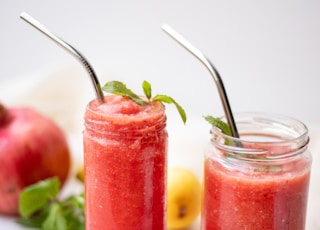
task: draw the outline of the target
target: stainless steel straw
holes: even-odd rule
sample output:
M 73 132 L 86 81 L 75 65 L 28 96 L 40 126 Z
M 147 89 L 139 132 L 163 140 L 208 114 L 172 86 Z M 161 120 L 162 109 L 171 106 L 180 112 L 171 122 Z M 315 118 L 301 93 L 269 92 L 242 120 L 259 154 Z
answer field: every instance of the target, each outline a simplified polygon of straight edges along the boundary
M 239 138 L 239 136 L 235 122 L 233 116 L 229 102 L 227 96 L 222 80 L 218 72 L 214 66 L 211 62 L 201 51 L 196 48 L 187 40 L 178 33 L 168 25 L 164 24 L 163 26 L 162 24 L 162 29 L 176 41 L 186 49 L 205 65 L 207 69 L 208 69 L 214 80 L 218 89 L 219 94 L 222 102 L 223 107 L 227 121 L 230 127 L 232 132 L 232 136 L 235 137 Z
M 25 12 L 22 12 L 20 16 L 21 20 L 22 19 L 37 29 L 55 42 L 70 53 L 82 63 L 89 74 L 93 84 L 97 99 L 101 102 L 105 101 L 104 100 L 103 92 L 102 92 L 100 84 L 96 75 L 93 69 L 85 57 L 77 50 L 69 44 L 57 36 L 52 33 L 43 25 Z

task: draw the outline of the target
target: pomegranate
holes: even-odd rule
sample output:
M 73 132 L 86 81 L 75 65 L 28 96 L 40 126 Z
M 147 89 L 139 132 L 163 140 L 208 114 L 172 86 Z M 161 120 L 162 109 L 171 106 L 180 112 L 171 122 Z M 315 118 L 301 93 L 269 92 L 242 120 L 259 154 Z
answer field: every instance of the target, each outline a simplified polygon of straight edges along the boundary
M 57 176 L 60 180 L 63 185 L 69 174 L 71 163 L 71 156 L 65 134 L 59 126 L 51 119 L 38 112 L 31 108 L 6 108 L 0 103 L 0 213 L 8 215 L 18 215 L 18 205 L 19 193 L 24 187 L 50 177 Z

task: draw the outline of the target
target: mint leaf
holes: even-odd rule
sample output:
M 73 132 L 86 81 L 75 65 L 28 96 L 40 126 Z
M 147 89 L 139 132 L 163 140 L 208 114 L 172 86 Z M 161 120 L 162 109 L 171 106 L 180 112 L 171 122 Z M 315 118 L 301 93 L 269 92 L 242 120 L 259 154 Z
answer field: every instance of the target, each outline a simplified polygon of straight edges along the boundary
M 212 125 L 220 129 L 222 133 L 223 133 L 229 136 L 232 136 L 232 132 L 228 124 L 221 120 L 221 119 L 210 116 L 205 116 L 204 118 Z M 269 163 L 271 164 L 261 164 L 261 165 L 254 168 L 254 171 L 259 172 L 271 172 L 275 173 L 283 171 L 282 170 L 282 166 L 278 164 L 274 163 Z M 245 158 L 249 158 L 259 160 L 267 160 L 267 156 L 258 156 L 254 154 L 238 153 L 238 155 L 241 155 L 245 157 Z M 235 145 L 234 141 L 230 140 L 231 139 L 226 139 L 225 144 L 230 146 Z M 225 156 L 233 158 L 235 157 L 234 154 L 225 153 Z
M 150 83 L 144 80 L 142 84 L 142 86 L 144 93 L 148 100 L 150 100 L 152 94 L 151 85 Z
M 65 218 L 68 220 L 67 224 L 68 229 L 72 230 L 75 229 L 80 230 L 84 230 L 85 221 L 84 214 L 84 195 L 83 193 L 79 195 L 75 195 L 71 196 L 62 202 L 61 203 L 62 208 L 64 211 Z
M 171 97 L 164 95 L 159 95 L 159 94 L 152 98 L 153 101 L 160 101 L 165 103 L 174 104 L 178 111 L 180 116 L 185 124 L 186 122 L 186 118 L 187 120 L 186 114 L 183 108 Z
M 60 182 L 58 178 L 55 177 L 53 178 L 41 181 L 35 184 L 25 188 L 20 194 L 19 197 L 19 212 L 22 217 L 27 218 L 34 214 L 36 212 L 40 210 L 45 207 L 49 200 L 50 200 L 56 197 L 59 191 L 60 187 Z
M 110 81 L 105 84 L 102 89 L 103 91 L 119 95 L 130 98 L 132 100 L 137 103 L 137 104 L 142 105 L 146 104 L 147 102 L 127 88 L 126 85 L 121 82 L 117 81 Z
M 102 90 L 106 92 L 115 94 L 130 98 L 132 100 L 138 104 L 140 105 L 144 105 L 150 103 L 150 101 L 158 101 L 171 104 L 174 104 L 178 111 L 183 122 L 186 123 L 187 117 L 185 112 L 183 108 L 171 97 L 164 95 L 157 95 L 150 100 L 152 96 L 152 92 L 151 85 L 149 82 L 144 80 L 142 84 L 142 86 L 145 96 L 148 100 L 149 101 L 145 101 L 145 100 L 134 93 L 129 89 L 128 89 L 124 83 L 117 81 L 112 81 L 108 82 L 103 86 Z
M 219 118 L 216 118 L 212 116 L 209 115 L 204 117 L 206 121 L 208 121 L 211 125 L 216 127 L 220 129 L 222 133 L 226 134 L 224 135 L 232 136 L 232 132 L 231 129 L 228 124 L 223 121 Z M 231 140 L 227 138 L 225 142 L 225 144 L 230 146 L 235 144 L 234 141 Z
M 63 214 L 63 212 L 60 205 L 56 203 L 54 203 L 50 205 L 48 217 L 46 219 L 43 223 L 42 228 L 44 230 L 67 230 L 67 225 L 66 220 Z
M 216 127 L 220 129 L 222 133 L 223 133 L 229 136 L 232 136 L 232 132 L 228 124 L 221 120 L 221 119 L 213 117 L 209 115 L 204 117 L 206 121 L 208 121 L 211 125 Z
M 16 220 L 16 224 L 17 223 L 21 225 L 26 227 L 31 228 L 41 229 L 43 223 L 47 217 L 48 213 L 48 209 L 46 206 L 44 209 L 40 211 L 35 215 L 29 218 L 20 218 Z
M 84 194 L 73 195 L 61 200 L 58 197 L 60 190 L 60 181 L 56 178 L 50 178 L 43 181 L 38 182 L 23 189 L 20 194 L 19 206 L 21 211 L 21 218 L 15 221 L 18 223 L 26 227 L 30 227 L 45 230 L 57 230 L 55 229 L 64 230 L 85 230 L 84 205 Z

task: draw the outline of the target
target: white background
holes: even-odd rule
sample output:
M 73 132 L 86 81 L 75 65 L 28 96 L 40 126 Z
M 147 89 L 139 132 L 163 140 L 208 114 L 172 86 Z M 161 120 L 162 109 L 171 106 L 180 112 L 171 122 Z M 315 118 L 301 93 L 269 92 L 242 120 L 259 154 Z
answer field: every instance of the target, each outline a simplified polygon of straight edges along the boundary
M 259 1 L 247 0 L 175 1 L 171 0 L 153 1 L 126 1 L 98 0 L 86 1 L 74 0 L 62 1 L 11 0 L 0 2 L 0 101 L 6 104 L 34 105 L 54 118 L 72 135 L 72 145 L 75 155 L 81 159 L 81 132 L 83 128 L 83 115 L 86 103 L 95 96 L 91 83 L 85 70 L 77 60 L 46 37 L 19 18 L 20 13 L 25 11 L 75 47 L 85 55 L 95 70 L 102 85 L 108 80 L 119 80 L 124 82 L 135 91 L 141 93 L 141 82 L 146 79 L 152 84 L 154 93 L 168 94 L 176 99 L 185 109 L 188 115 L 187 126 L 183 126 L 173 106 L 168 106 L 169 156 L 169 163 L 187 166 L 195 171 L 201 177 L 202 156 L 204 147 L 209 140 L 209 125 L 203 120 L 202 115 L 221 116 L 223 112 L 215 84 L 206 68 L 196 59 L 161 30 L 161 25 L 165 23 L 170 25 L 204 53 L 214 63 L 222 78 L 234 112 L 253 111 L 276 112 L 296 118 L 306 123 L 310 130 L 311 141 L 310 148 L 314 155 L 313 174 L 311 180 L 309 210 L 308 229 L 320 229 L 320 223 L 318 219 L 319 203 L 313 200 L 318 197 L 320 190 L 319 184 L 320 116 L 319 84 L 320 68 L 320 1 L 312 0 L 263 0 Z M 6 219 L 0 216 L 0 224 Z M 197 229 L 197 223 L 193 229 Z
M 80 63 L 58 46 L 19 18 L 20 12 L 25 11 L 82 52 L 94 68 L 102 84 L 108 80 L 123 80 L 136 91 L 140 91 L 140 84 L 144 79 L 151 82 L 155 93 L 166 93 L 173 97 L 184 106 L 187 112 L 200 116 L 210 114 L 221 115 L 223 111 L 216 87 L 211 77 L 203 65 L 162 31 L 160 27 L 163 23 L 169 24 L 198 48 L 213 62 L 222 77 L 234 112 L 253 110 L 276 112 L 294 117 L 308 124 L 319 121 L 320 103 L 318 90 L 320 71 L 320 1 L 273 0 L 253 1 L 248 0 L 174 1 L 170 0 L 154 1 L 115 1 L 107 0 L 101 1 L 57 0 L 53 1 L 19 0 L 1 1 L 0 8 L 0 84 L 10 78 L 19 78 L 22 85 L 25 80 L 25 75 L 54 66 L 56 68 L 72 65 L 76 66 L 82 71 Z M 78 84 L 74 81 L 74 86 L 70 88 L 70 93 Z

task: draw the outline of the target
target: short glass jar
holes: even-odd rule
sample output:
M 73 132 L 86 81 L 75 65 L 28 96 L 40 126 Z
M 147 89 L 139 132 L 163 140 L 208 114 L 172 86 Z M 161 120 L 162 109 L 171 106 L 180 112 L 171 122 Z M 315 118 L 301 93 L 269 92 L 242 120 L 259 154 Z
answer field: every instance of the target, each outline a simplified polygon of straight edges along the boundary
M 201 230 L 220 229 L 230 229 L 234 230 L 253 229 L 266 230 L 280 229 L 301 230 L 305 228 L 309 181 L 312 158 L 308 146 L 309 140 L 307 127 L 302 123 L 294 119 L 279 115 L 262 113 L 243 113 L 235 115 L 235 121 L 241 138 L 236 138 L 223 134 L 219 128 L 212 127 L 211 132 L 212 136 L 211 141 L 205 152 L 204 171 L 204 188 L 203 192 Z

